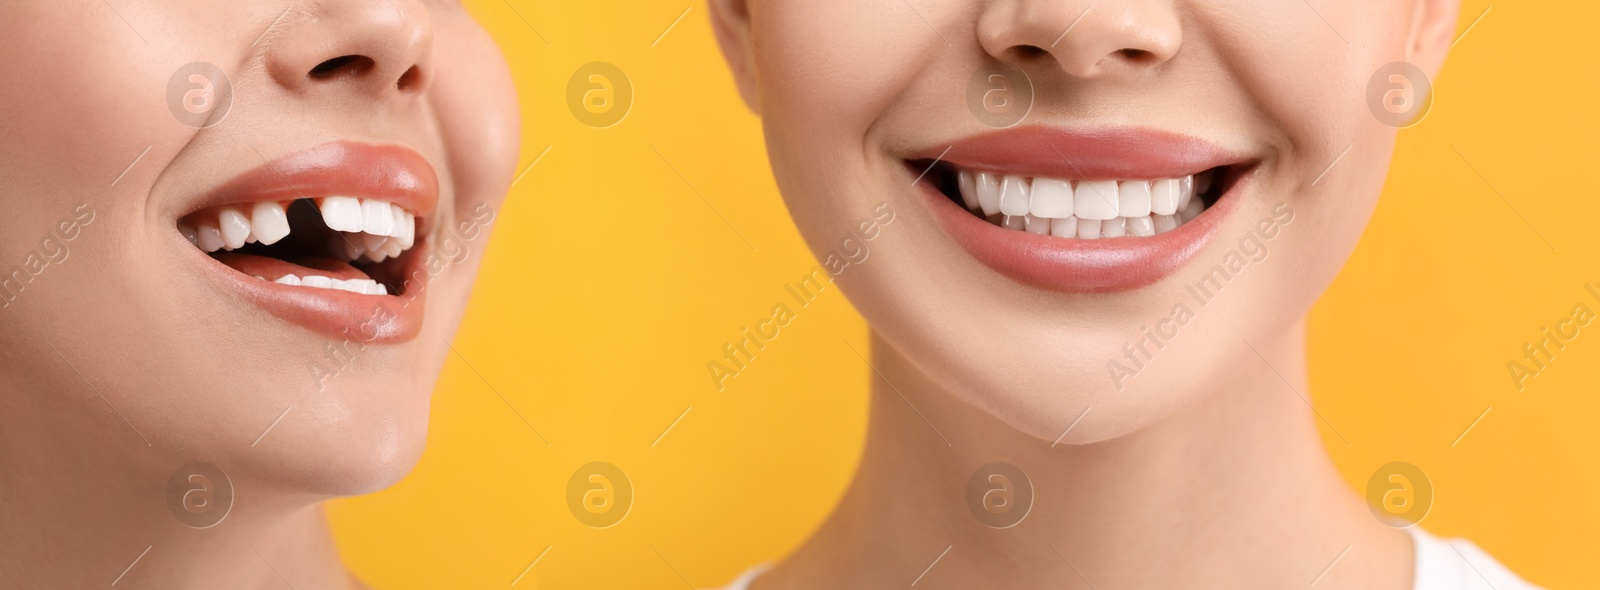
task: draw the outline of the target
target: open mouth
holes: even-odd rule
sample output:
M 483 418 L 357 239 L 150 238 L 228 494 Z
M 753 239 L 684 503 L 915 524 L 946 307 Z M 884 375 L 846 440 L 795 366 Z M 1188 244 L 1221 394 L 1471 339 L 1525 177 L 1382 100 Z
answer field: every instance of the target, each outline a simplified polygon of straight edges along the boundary
M 999 173 L 966 169 L 945 162 L 913 161 L 908 164 L 918 170 L 929 170 L 927 178 L 946 197 L 976 216 L 998 227 L 1066 239 L 1091 240 L 1104 238 L 1151 237 L 1176 230 L 1216 204 L 1242 174 L 1243 166 L 1223 166 L 1176 178 L 1119 180 L 1077 180 Z
M 400 293 L 405 275 L 406 257 L 416 243 L 417 214 L 384 199 L 346 196 L 326 196 L 289 200 L 231 204 L 201 209 L 182 218 L 177 227 L 188 241 L 223 264 L 259 280 L 314 289 L 331 289 L 364 295 L 383 296 Z
M 941 144 L 928 144 L 900 158 L 949 235 L 979 262 L 1012 279 L 1038 287 L 1069 293 L 1101 293 L 1127 291 L 1153 284 L 1195 260 L 1219 229 L 1255 177 L 1258 161 L 1196 137 L 1151 129 L 1033 126 L 998 130 Z
M 391 343 L 406 341 L 420 333 L 423 317 L 423 296 L 430 277 L 424 262 L 440 196 L 438 176 L 425 157 L 407 147 L 336 141 L 285 155 L 246 172 L 199 197 L 174 221 L 175 228 L 199 254 L 219 287 L 287 321 L 332 338 Z

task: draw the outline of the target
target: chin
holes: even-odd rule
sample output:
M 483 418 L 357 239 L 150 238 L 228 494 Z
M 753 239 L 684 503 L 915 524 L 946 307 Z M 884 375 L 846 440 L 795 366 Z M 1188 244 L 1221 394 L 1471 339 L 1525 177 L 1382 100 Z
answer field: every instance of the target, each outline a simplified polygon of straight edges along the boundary
M 263 479 L 307 495 L 318 497 L 343 497 L 367 494 L 383 490 L 397 483 L 413 470 L 425 448 L 426 428 L 389 421 L 364 424 L 361 429 L 300 441 L 299 447 L 322 449 L 322 452 L 288 454 L 280 453 L 256 465 L 257 475 Z

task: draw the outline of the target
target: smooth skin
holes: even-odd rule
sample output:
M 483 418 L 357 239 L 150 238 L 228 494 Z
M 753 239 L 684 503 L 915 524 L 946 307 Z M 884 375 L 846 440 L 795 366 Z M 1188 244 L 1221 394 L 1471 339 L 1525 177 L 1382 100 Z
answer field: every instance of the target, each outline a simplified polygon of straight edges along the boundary
M 802 235 L 820 252 L 879 202 L 889 202 L 901 216 L 874 244 L 873 259 L 836 279 L 872 328 L 874 377 L 869 435 L 860 468 L 841 505 L 812 538 L 754 583 L 758 590 L 903 587 L 917 579 L 917 588 L 1292 588 L 1410 589 L 1414 556 L 1407 534 L 1379 522 L 1330 464 L 1308 396 L 1304 315 L 1348 259 L 1374 208 L 1389 165 L 1396 130 L 1379 122 L 1367 106 L 1367 81 L 1381 65 L 1406 60 L 1433 76 L 1445 59 L 1459 11 L 1456 0 L 1281 1 L 1277 0 L 981 0 L 909 2 L 710 0 L 715 30 L 745 103 L 762 117 L 775 177 Z M 1297 216 L 1270 245 L 1271 255 L 1230 284 L 1120 392 L 1108 377 L 1107 362 L 1189 296 L 1183 289 L 1204 271 L 1191 267 L 1148 287 L 1122 293 L 1072 294 L 1022 285 L 975 261 L 940 225 L 903 161 L 909 154 L 990 130 L 970 115 L 964 94 L 972 72 L 990 61 L 1010 62 L 1028 73 L 1039 93 L 1026 123 L 1074 128 L 1141 127 L 1196 136 L 1259 160 L 1257 178 L 1195 263 L 1209 269 L 1280 202 Z M 990 461 L 1009 461 L 1029 474 L 1036 496 L 1031 514 L 1013 529 L 991 529 L 970 515 L 964 493 L 969 475 Z
M 457 2 L 437 0 L 173 0 L 160 2 L 23 0 L 0 3 L 0 198 L 0 271 L 9 273 L 85 203 L 94 214 L 67 243 L 71 254 L 48 265 L 0 315 L 0 588 L 73 588 L 358 588 L 341 562 L 324 523 L 321 500 L 383 489 L 406 475 L 423 450 L 431 391 L 462 313 L 489 229 L 456 242 L 464 255 L 429 282 L 422 333 L 405 343 L 366 346 L 319 389 L 311 364 L 329 365 L 330 338 L 275 317 L 208 279 L 205 257 L 178 233 L 175 217 L 202 192 L 279 156 L 336 140 L 403 146 L 423 154 L 440 176 L 438 227 L 458 227 L 483 207 L 497 211 L 516 168 L 521 124 L 508 69 L 497 47 Z M 191 529 L 168 511 L 168 478 L 190 461 L 210 462 L 228 475 L 236 494 L 230 514 L 213 528 Z M 180 122 L 168 107 L 168 80 L 179 67 L 199 60 L 219 66 L 233 82 L 234 103 L 221 123 L 200 130 Z M 341 56 L 366 56 L 371 65 L 320 77 L 310 74 L 321 62 Z M 396 81 L 411 68 L 421 75 L 406 86 Z

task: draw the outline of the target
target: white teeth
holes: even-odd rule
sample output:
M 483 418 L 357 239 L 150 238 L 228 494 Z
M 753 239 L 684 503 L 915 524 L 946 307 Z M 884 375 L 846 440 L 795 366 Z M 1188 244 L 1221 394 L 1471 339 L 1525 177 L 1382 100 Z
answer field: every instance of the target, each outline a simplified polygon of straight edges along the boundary
M 1101 221 L 1088 219 L 1079 218 L 1077 232 L 1077 239 L 1098 239 L 1101 235 Z
M 360 259 L 363 255 L 375 262 L 398 256 L 416 244 L 416 216 L 391 202 L 375 199 L 362 200 L 350 197 L 330 196 L 317 201 L 324 223 L 337 232 L 329 243 L 329 252 L 350 262 Z M 284 203 L 268 201 L 249 204 L 223 206 L 190 215 L 180 220 L 178 226 L 181 235 L 206 252 L 237 249 L 248 243 L 277 244 L 291 233 L 287 207 Z
M 319 205 L 326 226 L 336 231 L 353 232 L 362 232 L 364 217 L 360 201 L 354 197 L 329 196 L 322 199 Z
M 1149 237 L 1155 235 L 1154 221 L 1149 215 L 1140 217 L 1131 217 L 1127 218 L 1126 226 L 1127 234 L 1131 236 L 1142 237 Z
M 251 225 L 253 237 L 263 244 L 268 245 L 276 243 L 291 232 L 287 218 L 285 208 L 277 202 L 260 202 L 253 206 L 251 214 Z
M 226 249 L 231 250 L 239 248 L 246 244 L 251 232 L 252 226 L 250 219 L 237 209 L 232 207 L 223 207 L 220 211 L 218 217 L 218 223 L 223 241 Z
M 401 241 L 405 233 L 405 211 L 398 206 L 390 204 L 389 207 L 389 213 L 391 220 L 391 231 L 389 235 L 397 241 Z
M 356 234 L 334 233 L 329 240 L 329 248 L 332 252 L 345 254 L 344 260 L 348 262 L 356 260 L 365 253 L 364 241 Z
M 1066 218 L 1059 218 L 1052 220 L 1051 231 L 1052 236 L 1067 238 L 1073 238 L 1077 236 L 1078 220 L 1075 216 Z
M 1181 191 L 1181 183 L 1178 179 L 1157 180 L 1152 187 L 1151 213 L 1159 215 L 1170 215 L 1177 212 Z
M 1186 222 L 1190 221 L 1199 216 L 1204 209 L 1204 203 L 1199 199 L 1192 199 L 1187 205 L 1179 214 L 1182 221 Z
M 1037 217 L 1027 214 L 1024 218 L 1025 231 L 1040 235 L 1049 235 L 1052 223 L 1052 219 Z
M 1029 185 L 1026 178 L 1012 175 L 1008 175 L 1003 178 L 1001 186 L 1000 211 L 1003 215 L 1020 216 L 1027 215 L 1029 211 Z
M 1178 219 L 1173 215 L 1154 215 L 1153 220 L 1154 230 L 1157 235 L 1162 234 L 1176 229 L 1179 224 Z
M 356 279 L 344 280 L 321 276 L 308 276 L 303 278 L 290 274 L 279 278 L 273 282 L 278 284 L 346 291 L 352 293 L 368 295 L 387 295 L 387 290 L 385 286 L 370 279 Z
M 1102 237 L 1109 238 L 1123 237 L 1127 234 L 1126 225 L 1127 217 L 1119 217 L 1111 220 L 1102 221 L 1100 231 Z
M 1081 219 L 1094 220 L 1109 220 L 1118 216 L 1119 195 L 1116 181 L 1080 181 L 1074 193 L 1074 214 Z
M 371 235 L 388 236 L 392 235 L 395 225 L 389 202 L 372 199 L 362 200 L 363 223 L 361 231 Z
M 197 239 L 199 248 L 208 253 L 217 251 L 223 248 L 225 244 L 218 226 L 214 220 L 201 220 L 197 228 Z
M 364 233 L 351 236 L 351 238 L 360 239 L 365 250 L 370 253 L 374 253 L 382 251 L 386 251 L 385 245 L 390 239 L 384 236 Z
M 1000 201 L 1001 189 L 999 176 L 988 173 L 978 173 L 976 181 L 976 187 L 980 209 L 984 216 L 1000 214 Z
M 980 205 L 977 199 L 977 181 L 976 174 L 968 171 L 963 170 L 958 173 L 958 180 L 960 195 L 966 208 L 973 211 L 979 210 Z
M 1123 217 L 1137 217 L 1151 214 L 1151 184 L 1147 181 L 1125 181 L 1119 183 L 1119 215 Z
M 1067 181 L 1045 178 L 1035 178 L 1033 182 L 1030 205 L 1030 212 L 1033 216 L 1059 219 L 1073 216 L 1074 195 L 1072 185 Z
M 349 241 L 354 247 L 347 246 L 343 251 L 350 256 L 350 260 L 355 260 L 363 256 L 371 262 L 382 262 L 389 258 L 397 257 L 409 247 L 405 244 L 409 238 L 405 236 L 386 237 L 370 234 L 363 233 L 359 234 L 343 234 L 344 239 Z M 406 233 L 415 233 L 413 230 Z
M 1195 197 L 1215 182 L 1211 173 L 1174 179 L 1072 181 L 1048 178 L 1007 175 L 959 170 L 958 181 L 962 202 L 970 210 L 1003 228 L 1062 238 L 1089 239 L 1155 236 L 1173 230 L 1203 213 L 1206 208 L 1204 201 Z M 397 228 L 390 240 L 366 244 L 367 256 L 396 256 L 393 246 L 398 240 L 407 248 L 412 237 L 405 235 L 407 229 L 414 233 L 412 222 L 408 220 Z

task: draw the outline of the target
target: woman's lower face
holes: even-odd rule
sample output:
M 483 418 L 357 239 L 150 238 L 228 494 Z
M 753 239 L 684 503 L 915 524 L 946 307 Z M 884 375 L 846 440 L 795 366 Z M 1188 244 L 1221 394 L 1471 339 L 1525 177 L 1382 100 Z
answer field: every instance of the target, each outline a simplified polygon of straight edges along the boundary
M 0 22 L 25 23 L 0 36 L 2 59 L 0 142 L 0 192 L 11 206 L 0 243 L 0 373 L 8 377 L 8 415 L 50 418 L 8 421 L 0 436 L 14 450 L 53 440 L 129 472 L 159 473 L 154 488 L 220 472 L 235 486 L 326 497 L 376 490 L 402 477 L 421 452 L 430 393 L 516 161 L 519 115 L 497 49 L 458 6 L 441 2 L 212 3 L 195 0 L 64 11 L 44 2 L 6 4 Z M 837 278 L 884 340 L 959 397 L 1042 439 L 1081 444 L 1130 432 L 1217 388 L 1263 345 L 1284 335 L 1338 271 L 1370 214 L 1387 166 L 1394 130 L 1374 116 L 1361 90 L 1380 65 L 1405 60 L 1418 12 L 1408 2 L 1306 7 L 1276 1 L 1171 3 L 975 2 L 925 6 L 840 1 L 751 4 L 754 70 L 783 74 L 752 78 L 777 177 L 800 229 L 819 253 L 853 237 L 873 248 Z M 1096 412 L 1062 436 L 1091 404 Z
M 421 452 L 431 391 L 518 157 L 519 117 L 508 73 L 496 46 L 456 2 L 216 2 L 185 1 L 65 10 L 51 2 L 8 3 L 0 12 L 3 75 L 0 192 L 11 207 L 0 235 L 0 331 L 6 341 L 0 367 L 18 415 L 50 418 L 7 421 L 8 438 L 91 446 L 133 469 L 178 470 L 195 462 L 215 466 L 246 492 L 251 484 L 320 497 L 381 489 L 405 474 Z
M 831 251 L 875 210 L 887 207 L 900 219 L 871 241 L 871 257 L 836 274 L 850 299 L 887 343 L 959 397 L 1044 440 L 1054 441 L 1091 406 L 1092 412 L 1060 442 L 1090 442 L 1127 434 L 1225 386 L 1241 368 L 1262 362 L 1255 351 L 1287 335 L 1337 273 L 1365 226 L 1385 177 L 1395 129 L 1375 116 L 1365 92 L 1381 65 L 1410 59 L 1434 68 L 1443 56 L 1415 52 L 1417 31 L 1454 27 L 1449 2 L 1370 2 L 1322 6 L 1320 15 L 1297 2 L 1044 2 L 856 3 L 733 2 L 748 12 L 748 44 L 723 40 L 764 123 L 777 179 L 802 233 L 819 254 Z

